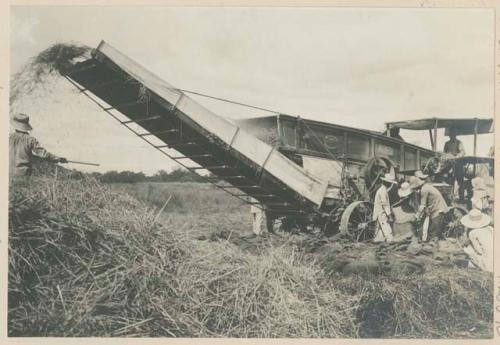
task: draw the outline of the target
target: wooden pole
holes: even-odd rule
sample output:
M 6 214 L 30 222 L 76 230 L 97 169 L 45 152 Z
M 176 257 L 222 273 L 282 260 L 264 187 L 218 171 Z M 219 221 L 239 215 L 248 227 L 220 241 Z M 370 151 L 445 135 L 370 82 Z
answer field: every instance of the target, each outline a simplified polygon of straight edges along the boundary
M 87 165 L 96 166 L 100 166 L 100 164 L 85 162 L 75 161 L 69 160 L 66 162 L 74 164 Z
M 285 133 L 283 131 L 282 133 L 282 128 L 280 119 L 280 115 L 278 114 L 276 117 L 277 132 L 279 140 L 280 145 L 288 145 L 288 138 L 285 137 Z
M 478 120 L 479 119 L 475 118 L 474 133 L 474 146 L 473 153 L 476 158 L 477 155 L 477 140 L 478 124 Z M 473 170 L 474 177 L 476 174 L 476 161 L 474 161 Z
M 434 130 L 434 144 L 433 151 L 436 152 L 437 148 L 437 135 L 438 121 L 439 120 L 435 119 Z
M 474 150 L 473 152 L 475 157 L 477 154 L 477 140 L 478 124 L 478 120 L 479 119 L 475 118 L 474 135 Z

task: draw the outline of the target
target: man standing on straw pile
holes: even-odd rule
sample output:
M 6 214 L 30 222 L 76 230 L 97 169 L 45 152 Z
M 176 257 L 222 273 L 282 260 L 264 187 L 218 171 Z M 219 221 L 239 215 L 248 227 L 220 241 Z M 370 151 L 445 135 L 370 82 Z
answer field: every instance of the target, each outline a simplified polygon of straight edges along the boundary
M 427 241 L 431 238 L 436 239 L 441 238 L 444 224 L 444 214 L 448 211 L 448 207 L 444 198 L 438 189 L 437 189 L 429 183 L 422 180 L 415 176 L 411 176 L 410 179 L 410 185 L 413 190 L 419 191 L 420 197 L 419 205 L 416 217 L 418 219 L 422 219 L 427 215 L 429 219 L 428 237 L 422 239 Z
M 50 153 L 43 148 L 34 137 L 30 136 L 29 132 L 33 129 L 29 122 L 29 118 L 26 114 L 18 113 L 13 116 L 12 121 L 12 125 L 15 131 L 9 135 L 9 172 L 11 176 L 30 176 L 32 173 L 32 169 L 33 157 L 36 156 L 42 159 L 55 163 L 67 163 L 67 160 Z

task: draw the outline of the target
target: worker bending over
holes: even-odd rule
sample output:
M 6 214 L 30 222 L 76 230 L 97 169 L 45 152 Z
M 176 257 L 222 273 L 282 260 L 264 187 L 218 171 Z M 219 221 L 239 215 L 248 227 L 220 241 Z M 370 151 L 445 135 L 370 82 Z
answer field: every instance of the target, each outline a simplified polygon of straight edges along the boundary
M 448 213 L 448 207 L 444 198 L 438 189 L 437 189 L 429 183 L 422 180 L 415 176 L 411 176 L 410 179 L 410 187 L 419 194 L 419 204 L 416 216 L 417 219 L 424 219 L 427 215 L 429 218 L 429 226 L 427 238 L 423 238 L 426 242 L 430 239 L 437 239 L 442 237 L 444 222 L 444 216 L 447 211 Z

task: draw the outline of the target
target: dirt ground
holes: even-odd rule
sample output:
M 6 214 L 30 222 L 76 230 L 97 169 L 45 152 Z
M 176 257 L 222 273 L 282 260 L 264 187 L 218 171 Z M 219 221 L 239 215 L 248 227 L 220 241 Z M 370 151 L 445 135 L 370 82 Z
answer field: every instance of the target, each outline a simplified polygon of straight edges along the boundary
M 319 233 L 307 234 L 278 232 L 255 235 L 252 231 L 251 217 L 248 206 L 238 201 L 234 202 L 231 197 L 209 185 L 194 183 L 177 183 L 155 184 L 154 189 L 148 183 L 116 186 L 121 192 L 127 192 L 143 201 L 159 206 L 169 196 L 173 196 L 162 217 L 168 224 L 189 229 L 189 235 L 201 241 L 229 241 L 243 251 L 258 254 L 270 248 L 288 245 L 295 246 L 308 255 L 310 259 L 321 263 L 330 272 L 338 272 L 343 274 L 370 273 L 375 274 L 392 272 L 398 274 L 424 272 L 437 267 L 448 267 L 467 268 L 468 260 L 462 249 L 461 240 L 452 238 L 435 242 L 422 243 L 412 236 L 407 224 L 396 224 L 394 229 L 398 242 L 385 244 L 355 243 L 337 236 L 326 237 Z M 399 208 L 395 210 L 397 220 L 408 221 L 411 216 Z M 203 193 L 203 198 L 195 198 L 198 192 Z

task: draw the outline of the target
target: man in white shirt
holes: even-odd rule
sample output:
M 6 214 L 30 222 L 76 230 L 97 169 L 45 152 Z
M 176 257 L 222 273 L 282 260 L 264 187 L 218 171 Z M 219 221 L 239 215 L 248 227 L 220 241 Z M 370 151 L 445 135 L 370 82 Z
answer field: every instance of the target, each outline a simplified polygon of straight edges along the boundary
M 386 241 L 391 243 L 393 240 L 393 236 L 391 224 L 390 224 L 393 220 L 392 211 L 389 198 L 389 191 L 396 183 L 390 174 L 385 174 L 385 176 L 381 178 L 382 183 L 376 192 L 374 200 L 373 219 L 376 223 L 375 237 L 372 241 L 377 243 Z
M 464 252 L 468 255 L 472 264 L 484 271 L 493 272 L 493 251 L 494 247 L 493 240 L 493 228 L 489 225 L 491 221 L 490 217 L 484 214 L 479 209 L 472 209 L 469 213 L 462 218 L 461 222 L 466 228 L 470 229 L 468 235 L 469 242 L 467 244 L 464 248 Z

